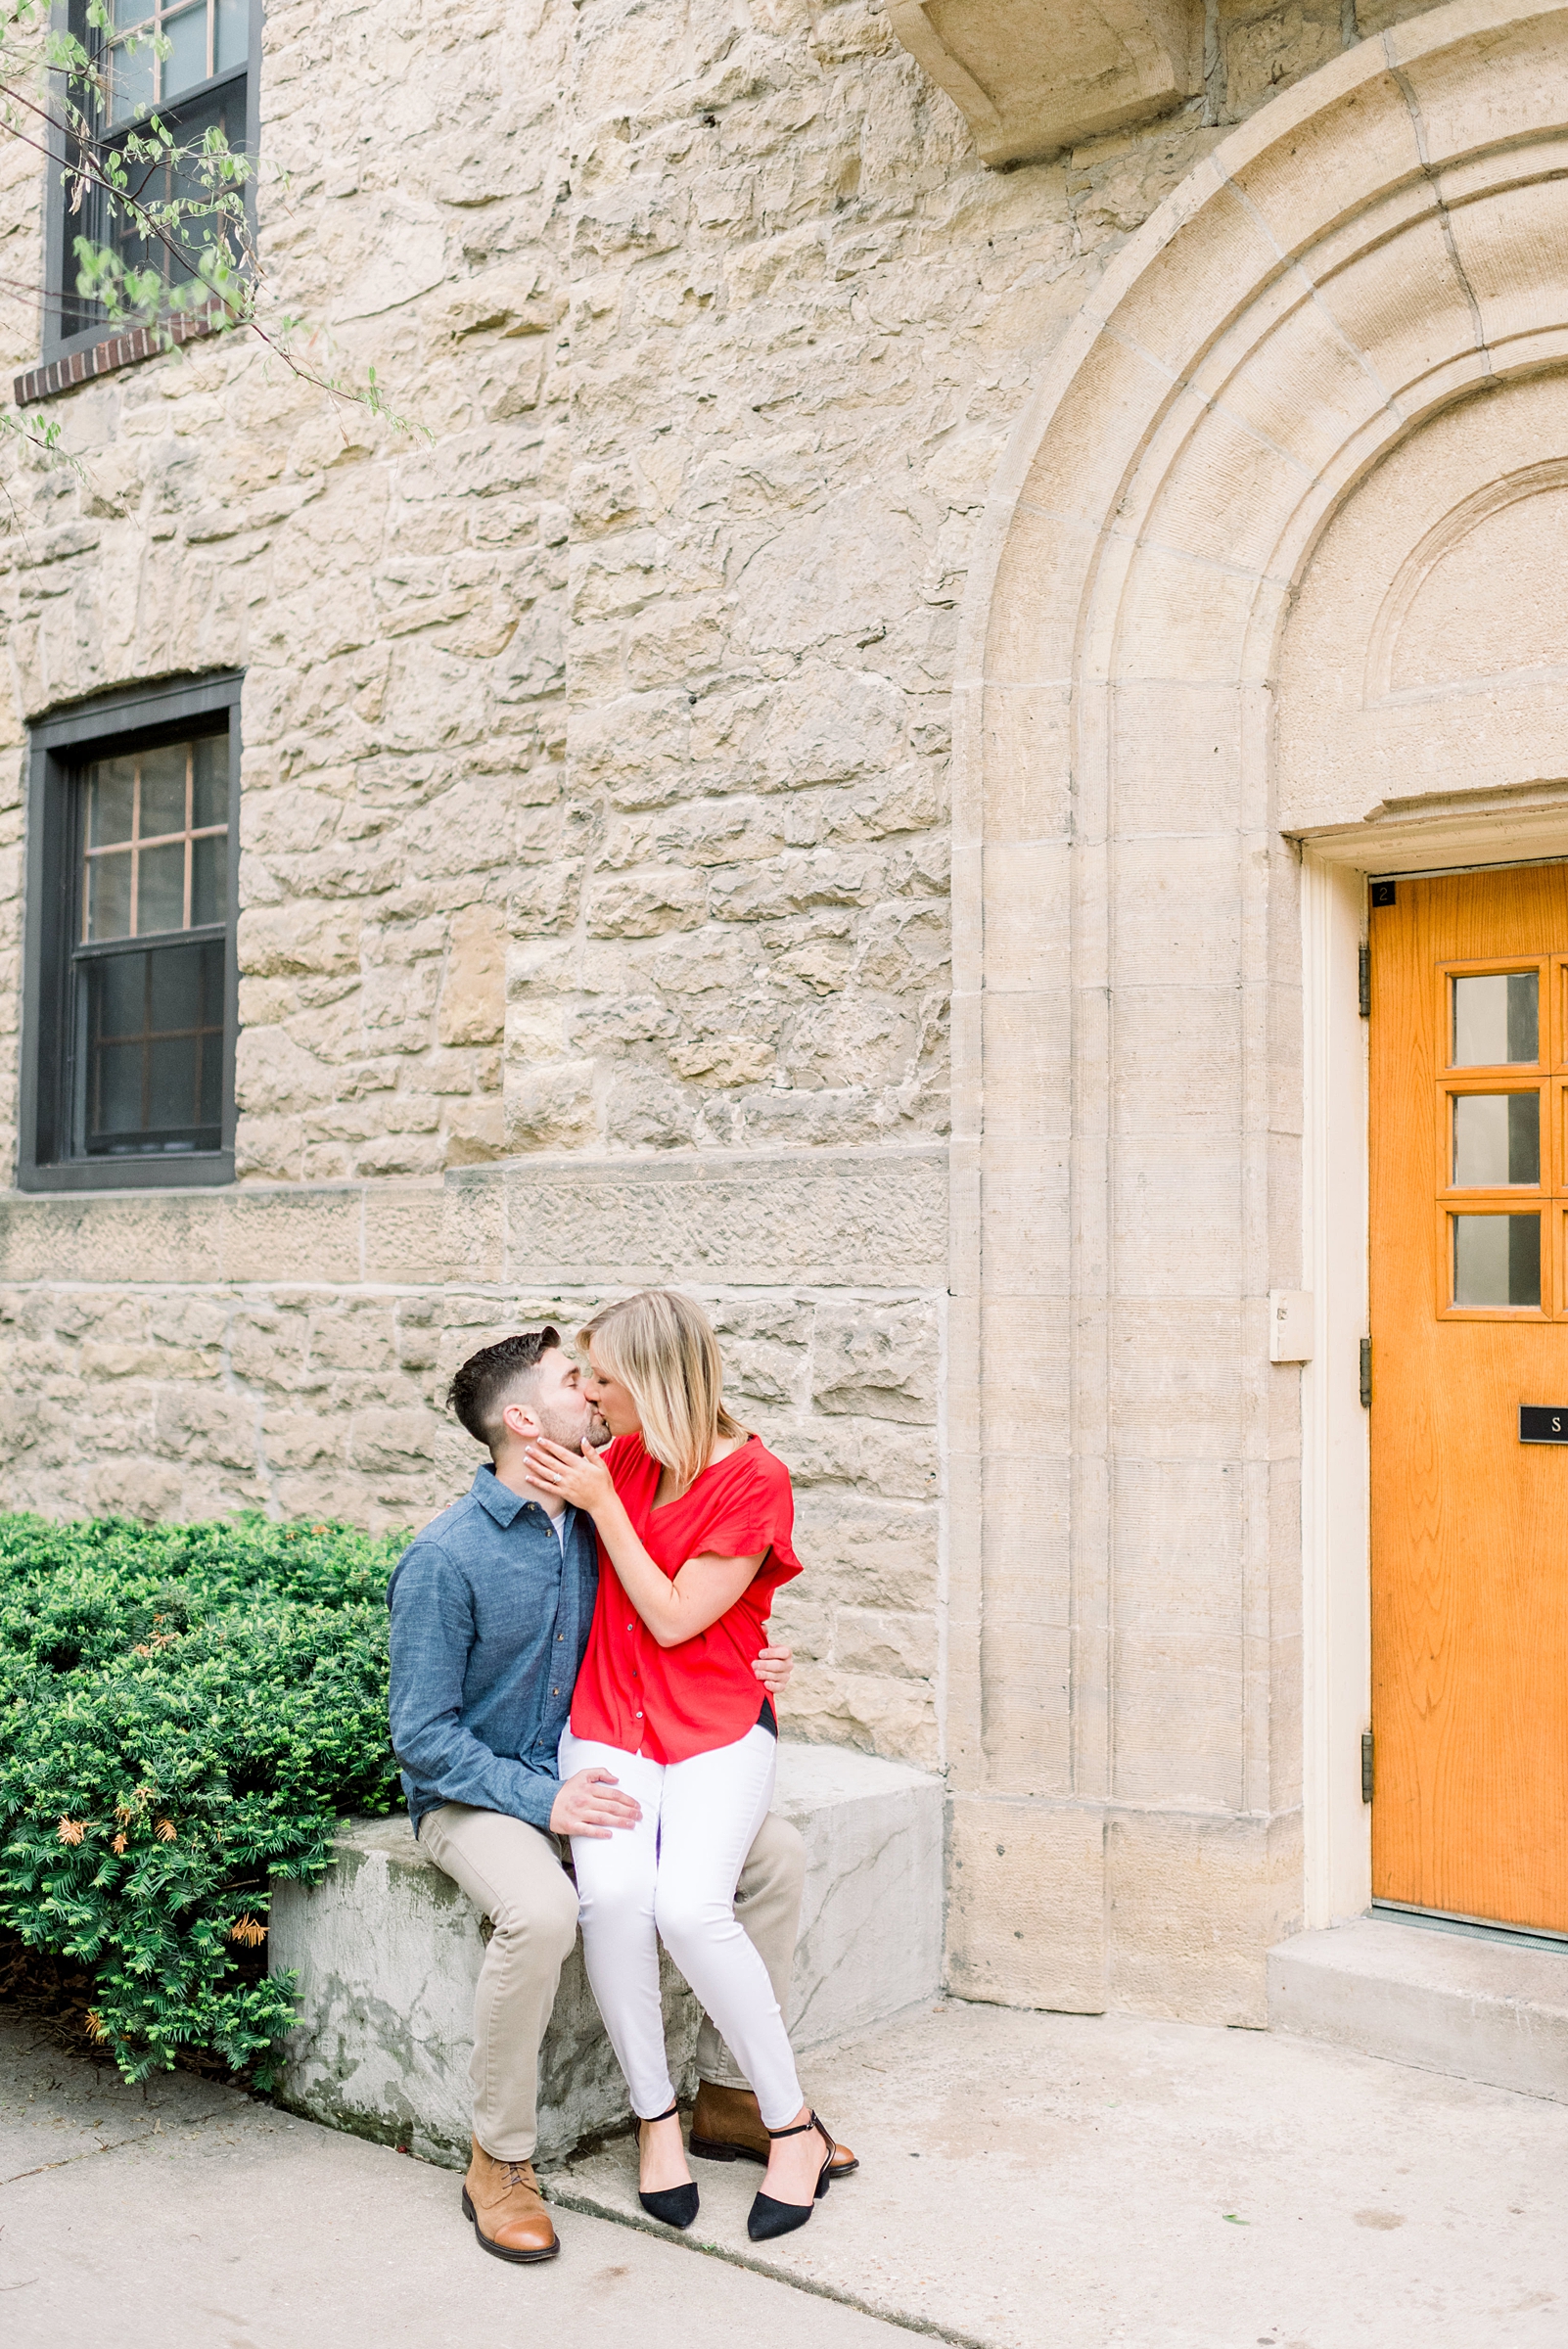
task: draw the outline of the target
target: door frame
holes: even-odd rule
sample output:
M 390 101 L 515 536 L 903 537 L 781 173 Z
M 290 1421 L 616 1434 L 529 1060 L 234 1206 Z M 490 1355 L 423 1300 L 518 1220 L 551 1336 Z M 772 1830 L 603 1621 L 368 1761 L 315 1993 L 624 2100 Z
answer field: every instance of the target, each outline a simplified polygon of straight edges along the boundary
M 1369 1327 L 1368 1024 L 1360 1014 L 1360 952 L 1367 932 L 1367 883 L 1374 877 L 1426 874 L 1568 858 L 1568 781 L 1507 793 L 1455 794 L 1409 818 L 1292 835 L 1300 858 L 1303 1006 L 1302 1280 L 1314 1299 L 1314 1352 L 1302 1374 L 1303 1758 L 1304 1923 L 1314 1930 L 1365 1913 L 1372 1902 L 1370 1810 L 1361 1795 L 1360 1742 L 1371 1722 L 1369 1486 L 1369 1418 L 1360 1402 L 1360 1346 Z

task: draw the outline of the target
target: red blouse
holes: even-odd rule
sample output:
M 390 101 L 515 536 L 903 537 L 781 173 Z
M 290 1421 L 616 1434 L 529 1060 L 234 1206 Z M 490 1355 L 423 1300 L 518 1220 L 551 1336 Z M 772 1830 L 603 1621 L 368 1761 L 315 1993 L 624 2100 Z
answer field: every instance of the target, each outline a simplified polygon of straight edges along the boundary
M 634 1528 L 652 1559 L 671 1580 L 694 1555 L 740 1557 L 764 1551 L 761 1565 L 742 1596 L 707 1630 L 671 1648 L 661 1648 L 628 1599 L 600 1540 L 598 1597 L 570 1716 L 573 1732 L 662 1763 L 675 1762 L 736 1742 L 759 1723 L 764 1693 L 751 1667 L 766 1639 L 766 1625 L 775 1589 L 802 1571 L 791 1544 L 793 1498 L 788 1469 L 756 1437 L 704 1470 L 681 1497 L 656 1509 L 652 1503 L 664 1469 L 645 1451 L 640 1432 L 615 1439 L 602 1455 Z

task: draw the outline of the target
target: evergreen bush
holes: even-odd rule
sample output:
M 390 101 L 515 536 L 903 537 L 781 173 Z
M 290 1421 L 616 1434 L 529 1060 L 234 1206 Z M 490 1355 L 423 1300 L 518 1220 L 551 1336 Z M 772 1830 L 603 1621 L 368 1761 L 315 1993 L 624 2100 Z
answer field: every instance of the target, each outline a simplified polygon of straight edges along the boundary
M 272 1880 L 319 1877 L 340 1813 L 386 1815 L 396 1797 L 396 1766 L 388 1747 L 388 1578 L 407 1536 L 370 1537 L 340 1525 L 283 1524 L 257 1517 L 152 1527 L 119 1519 L 52 1524 L 31 1516 L 0 1515 L 0 1919 L 29 1947 L 91 1965 L 97 1987 L 89 2026 L 132 2082 L 170 2064 L 179 2046 L 208 2047 L 266 2086 L 292 2013 L 293 1976 L 267 1977 L 260 1961 Z

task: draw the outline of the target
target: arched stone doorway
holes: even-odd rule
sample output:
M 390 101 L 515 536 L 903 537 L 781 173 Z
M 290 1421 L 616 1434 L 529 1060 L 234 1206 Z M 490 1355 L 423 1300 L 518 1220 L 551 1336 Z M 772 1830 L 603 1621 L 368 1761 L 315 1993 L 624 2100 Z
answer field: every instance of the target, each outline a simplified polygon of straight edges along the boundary
M 1363 1064 L 1355 990 L 1362 877 L 1420 852 L 1430 865 L 1567 852 L 1568 682 L 1525 626 L 1559 506 L 1568 441 L 1568 10 L 1463 0 L 1351 50 L 1222 144 L 1129 244 L 1086 305 L 1014 439 L 969 596 L 955 787 L 956 1039 L 948 1685 L 953 1979 L 972 1996 L 1262 2021 L 1265 1950 L 1285 1932 L 1364 1907 L 1368 1878 L 1358 1755 L 1366 1700 L 1365 1442 L 1357 1379 L 1364 1310 Z M 1304 1373 L 1268 1361 L 1268 1292 L 1282 1287 L 1315 1296 L 1314 1360 Z M 1502 674 L 1486 668 L 1514 626 L 1534 649 Z

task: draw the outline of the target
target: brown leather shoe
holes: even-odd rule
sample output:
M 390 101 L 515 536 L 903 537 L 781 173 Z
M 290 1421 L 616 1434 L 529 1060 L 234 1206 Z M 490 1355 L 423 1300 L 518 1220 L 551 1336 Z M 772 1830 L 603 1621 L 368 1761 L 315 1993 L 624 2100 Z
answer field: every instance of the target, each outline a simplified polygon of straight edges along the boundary
M 769 2157 L 769 2142 L 755 2096 L 750 2092 L 700 2081 L 692 2116 L 689 2149 L 693 2155 L 716 2161 L 752 2160 L 765 2166 Z M 831 2179 L 845 2178 L 858 2169 L 858 2160 L 848 2146 L 836 2143 L 828 2174 Z
M 554 2257 L 561 2248 L 530 2161 L 510 2162 L 494 2160 L 475 2140 L 471 2140 L 472 2156 L 462 2191 L 462 2213 L 473 2223 L 480 2247 L 500 2259 L 519 2264 L 536 2263 Z

